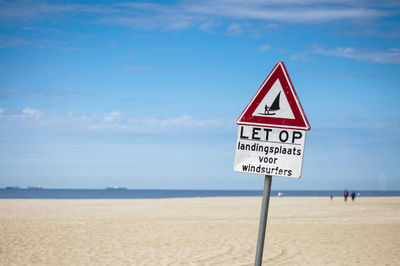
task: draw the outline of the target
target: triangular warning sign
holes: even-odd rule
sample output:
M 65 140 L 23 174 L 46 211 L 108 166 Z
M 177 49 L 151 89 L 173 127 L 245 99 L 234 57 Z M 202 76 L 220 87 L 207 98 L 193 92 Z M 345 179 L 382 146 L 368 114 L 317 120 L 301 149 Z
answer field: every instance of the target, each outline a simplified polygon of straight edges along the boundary
M 310 126 L 290 79 L 283 62 L 279 61 L 275 66 L 239 117 L 236 124 L 241 125 L 264 126 L 292 129 L 310 130 Z

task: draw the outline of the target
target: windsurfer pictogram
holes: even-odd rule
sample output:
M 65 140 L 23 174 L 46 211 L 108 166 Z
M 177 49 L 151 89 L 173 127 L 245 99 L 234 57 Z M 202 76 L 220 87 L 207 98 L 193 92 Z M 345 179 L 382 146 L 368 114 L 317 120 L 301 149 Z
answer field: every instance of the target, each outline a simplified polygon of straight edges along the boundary
M 262 115 L 274 115 L 277 113 L 272 113 L 269 111 L 275 111 L 280 110 L 280 93 L 281 93 L 280 91 L 269 108 L 268 105 L 265 105 L 265 109 L 264 113 L 259 113 Z

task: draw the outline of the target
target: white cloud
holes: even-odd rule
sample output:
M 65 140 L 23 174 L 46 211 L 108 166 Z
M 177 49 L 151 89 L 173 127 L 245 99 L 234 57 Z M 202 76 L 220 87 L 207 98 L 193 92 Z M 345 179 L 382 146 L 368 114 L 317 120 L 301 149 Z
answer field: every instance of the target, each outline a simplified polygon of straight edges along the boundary
M 330 21 L 348 19 L 364 19 L 386 16 L 392 13 L 377 9 L 378 5 L 365 3 L 366 2 L 343 1 L 339 3 L 336 1 L 251 1 L 221 0 L 219 1 L 207 1 L 195 2 L 190 4 L 184 3 L 185 10 L 197 15 L 201 14 L 238 19 L 265 20 L 271 21 L 296 22 Z M 382 2 L 382 7 L 386 5 Z
M 22 38 L 10 36 L 11 35 L 0 35 L 0 48 L 5 48 L 19 46 L 24 46 L 38 48 L 43 48 L 51 46 L 55 46 L 55 42 L 50 40 L 41 40 L 37 39 L 33 40 L 27 40 Z
M 181 133 L 185 131 L 196 132 L 202 131 L 207 132 L 223 131 L 227 129 L 235 126 L 234 121 L 228 121 L 224 119 L 197 119 L 188 115 L 184 115 L 176 117 L 161 118 L 157 117 L 138 117 L 126 115 L 119 111 L 115 111 L 102 115 L 98 115 L 83 113 L 75 113 L 69 112 L 66 114 L 47 114 L 35 109 L 26 108 L 22 110 L 22 114 L 4 114 L 0 115 L 0 126 L 11 128 L 13 127 L 28 128 L 38 128 L 46 130 L 54 130 L 68 132 L 76 132 L 89 131 L 103 133 L 107 132 L 118 133 L 146 133 L 150 134 L 163 132 L 166 133 Z M 36 118 L 34 119 L 26 119 L 28 118 Z
M 304 52 L 299 53 L 290 55 L 289 59 L 291 60 L 298 61 L 310 61 L 310 58 L 308 54 Z
M 33 90 L 17 88 L 0 87 L 0 96 L 7 97 L 11 97 L 32 98 L 42 98 L 46 99 L 53 98 L 64 98 L 68 97 L 75 98 L 85 96 L 82 93 L 70 92 L 62 90 L 49 89 L 43 90 L 44 89 Z
M 38 118 L 41 114 L 42 113 L 38 110 L 36 109 L 26 108 L 22 110 L 22 113 L 23 117 L 33 117 Z
M 343 116 L 339 116 L 339 117 L 320 120 L 317 124 L 316 122 L 314 128 L 323 128 L 325 129 L 330 128 L 335 129 L 333 128 L 340 129 L 373 129 L 371 128 L 380 129 L 389 128 L 398 132 L 400 128 L 400 118 L 396 117 L 390 118 L 378 117 L 372 118 L 363 118 L 365 119 L 347 117 Z
M 233 23 L 229 25 L 227 29 L 228 33 L 228 34 L 235 35 L 239 35 L 243 33 L 243 31 L 242 26 L 238 23 Z
M 240 1 L 236 0 L 190 1 L 186 0 L 173 4 L 130 3 L 102 4 L 60 4 L 19 1 L 6 2 L 0 3 L 0 20 L 10 20 L 29 21 L 35 19 L 62 19 L 65 15 L 77 14 L 90 16 L 91 21 L 100 22 L 114 25 L 127 26 L 151 29 L 156 28 L 172 30 L 182 30 L 192 27 L 208 30 L 213 26 L 218 27 L 221 21 L 228 19 L 227 24 L 248 22 L 250 21 L 295 23 L 322 22 L 350 20 L 359 20 L 364 21 L 374 18 L 394 16 L 399 13 L 399 5 L 393 4 L 393 1 L 339 1 L 327 0 L 323 1 L 307 0 L 284 0 L 262 1 L 258 0 Z
M 346 58 L 354 59 L 354 60 L 373 63 L 396 64 L 400 64 L 400 49 L 395 48 L 384 50 L 377 50 L 363 49 L 351 47 L 339 47 L 332 49 L 327 49 L 320 47 L 315 47 L 313 51 L 314 53 L 319 54 L 330 56 Z
M 258 47 L 257 51 L 260 52 L 264 52 L 271 49 L 273 47 L 269 46 L 271 45 L 265 44 L 263 45 L 262 45 L 259 47 Z
M 5 109 L 4 108 L 0 108 L 0 114 L 4 113 L 5 111 Z
M 121 117 L 122 113 L 118 111 L 115 111 L 111 112 L 107 114 L 104 115 L 104 119 L 106 122 L 110 122 Z
M 150 66 L 148 65 L 126 65 L 121 67 L 117 69 L 123 72 L 132 73 L 143 72 L 148 71 L 154 69 Z

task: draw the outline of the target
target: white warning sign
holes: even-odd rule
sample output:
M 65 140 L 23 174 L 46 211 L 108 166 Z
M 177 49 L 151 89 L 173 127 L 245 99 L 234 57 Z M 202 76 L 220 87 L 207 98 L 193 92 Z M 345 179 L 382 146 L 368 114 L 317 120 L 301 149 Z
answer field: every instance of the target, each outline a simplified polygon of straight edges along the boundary
M 282 86 L 278 78 L 260 103 L 255 110 L 252 115 L 255 116 L 269 116 L 275 118 L 279 118 L 294 119 L 294 115 L 289 104 L 284 92 L 283 91 Z
M 237 120 L 237 125 L 242 125 L 281 128 L 304 130 L 310 130 L 310 125 L 291 82 L 283 62 L 278 62 L 246 107 Z
M 234 166 L 234 171 L 242 172 L 265 175 L 270 175 L 295 178 L 301 178 L 302 165 L 306 135 L 306 131 L 302 130 L 297 130 L 251 126 L 246 126 L 240 125 L 238 129 L 238 134 L 236 146 Z

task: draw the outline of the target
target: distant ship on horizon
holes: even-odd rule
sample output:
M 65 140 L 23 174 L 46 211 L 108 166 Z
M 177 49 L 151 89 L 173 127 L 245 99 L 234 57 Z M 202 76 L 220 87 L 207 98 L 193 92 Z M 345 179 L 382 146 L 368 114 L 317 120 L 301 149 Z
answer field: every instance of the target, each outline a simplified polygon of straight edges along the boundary
M 125 187 L 113 186 L 115 187 L 106 187 L 106 190 L 127 190 L 127 188 Z
M 43 188 L 43 187 L 39 185 L 40 186 L 27 186 L 27 189 L 36 190 L 44 189 Z

